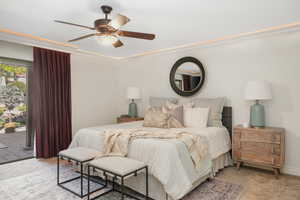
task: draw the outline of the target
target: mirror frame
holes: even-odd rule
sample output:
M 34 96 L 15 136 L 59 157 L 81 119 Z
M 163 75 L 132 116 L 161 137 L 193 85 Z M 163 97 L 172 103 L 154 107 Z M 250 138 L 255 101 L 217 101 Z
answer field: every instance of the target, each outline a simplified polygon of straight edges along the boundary
M 197 59 L 193 57 L 184 57 L 180 59 L 176 61 L 176 62 L 171 69 L 169 78 L 170 84 L 172 88 L 178 95 L 183 96 L 191 96 L 196 94 L 202 87 L 205 81 L 205 71 L 203 66 L 201 62 Z M 185 62 L 191 62 L 197 65 L 202 73 L 202 80 L 196 88 L 190 91 L 183 91 L 178 88 L 175 83 L 175 77 L 176 71 L 183 63 L 187 63 Z

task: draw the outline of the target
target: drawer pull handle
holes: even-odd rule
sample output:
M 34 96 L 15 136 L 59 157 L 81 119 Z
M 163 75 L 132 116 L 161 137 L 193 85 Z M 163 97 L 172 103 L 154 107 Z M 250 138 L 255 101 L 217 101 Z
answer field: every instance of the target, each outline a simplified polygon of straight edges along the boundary
M 275 149 L 273 144 L 272 147 L 272 154 L 275 154 Z
M 273 156 L 272 158 L 272 164 L 274 165 L 275 164 L 275 160 Z

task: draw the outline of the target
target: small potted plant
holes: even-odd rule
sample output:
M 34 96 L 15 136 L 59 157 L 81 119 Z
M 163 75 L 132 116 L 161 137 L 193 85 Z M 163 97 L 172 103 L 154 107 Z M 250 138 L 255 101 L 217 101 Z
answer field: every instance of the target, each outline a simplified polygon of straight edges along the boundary
M 4 125 L 5 133 L 14 133 L 15 132 L 16 124 L 15 122 L 9 122 Z

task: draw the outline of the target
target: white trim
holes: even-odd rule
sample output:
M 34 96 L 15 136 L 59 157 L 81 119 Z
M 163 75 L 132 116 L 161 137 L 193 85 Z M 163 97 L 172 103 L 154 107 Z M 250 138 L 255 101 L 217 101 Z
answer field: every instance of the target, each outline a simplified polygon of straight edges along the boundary
M 284 174 L 292 175 L 297 176 L 299 176 L 300 178 L 300 168 L 288 166 L 285 166 L 282 171 Z
M 191 49 L 200 47 L 213 45 L 225 43 L 226 45 L 226 42 L 231 41 L 242 39 L 249 38 L 256 36 L 261 36 L 265 34 L 275 33 L 278 32 L 286 30 L 293 30 L 298 27 L 299 29 L 300 25 L 300 22 L 295 22 L 297 23 L 285 24 L 283 25 L 270 27 L 250 32 L 246 32 L 233 35 L 230 35 L 226 36 L 198 42 L 186 44 L 181 45 L 173 47 L 161 49 L 156 50 L 148 51 L 141 53 L 135 54 L 131 56 L 123 57 L 123 59 L 126 59 L 139 57 L 156 54 L 160 54 L 168 52 L 175 52 L 177 51 Z

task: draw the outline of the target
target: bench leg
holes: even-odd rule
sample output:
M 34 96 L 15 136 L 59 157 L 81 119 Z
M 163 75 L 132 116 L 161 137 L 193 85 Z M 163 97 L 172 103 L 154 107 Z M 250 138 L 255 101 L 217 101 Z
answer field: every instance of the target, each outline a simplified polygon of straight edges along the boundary
M 148 185 L 149 187 L 148 182 L 148 167 L 144 168 L 146 169 L 146 200 L 148 200 L 149 192 L 149 190 Z
M 124 200 L 124 179 L 122 176 L 121 181 L 121 200 Z
M 80 170 L 81 176 L 80 174 L 81 184 L 81 197 L 83 197 L 83 164 L 84 163 L 80 162 Z
M 59 160 L 60 160 L 59 156 L 57 156 L 57 185 L 59 185 Z
M 106 173 L 104 172 L 103 174 L 105 178 L 105 187 L 107 187 L 108 183 L 108 178 Z
M 88 164 L 88 185 L 87 192 L 88 194 L 86 195 L 88 195 L 87 199 L 90 200 L 90 167 Z
M 115 177 L 113 177 L 112 180 L 113 181 L 112 185 L 112 189 L 114 192 L 115 188 L 115 184 L 114 180 L 115 182 Z

